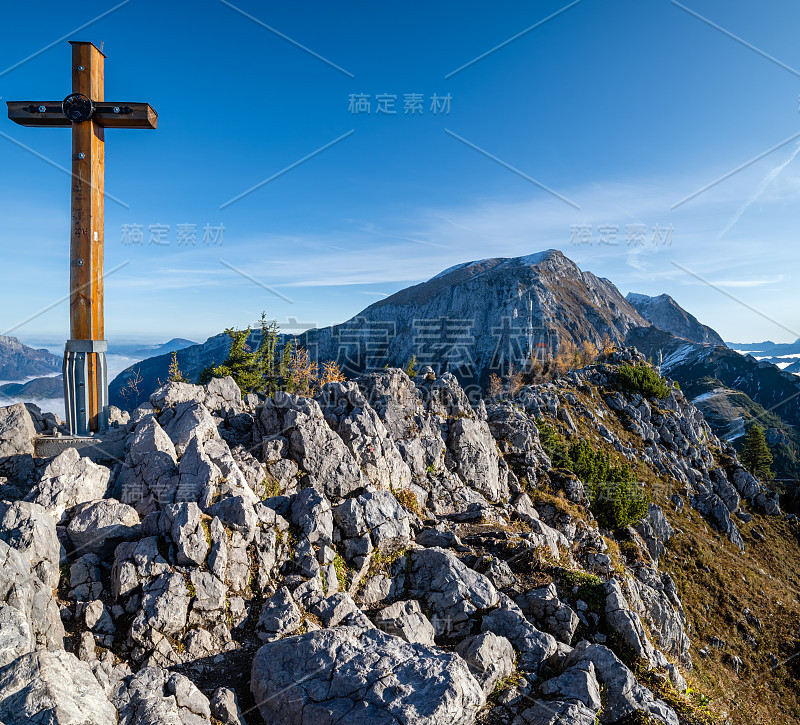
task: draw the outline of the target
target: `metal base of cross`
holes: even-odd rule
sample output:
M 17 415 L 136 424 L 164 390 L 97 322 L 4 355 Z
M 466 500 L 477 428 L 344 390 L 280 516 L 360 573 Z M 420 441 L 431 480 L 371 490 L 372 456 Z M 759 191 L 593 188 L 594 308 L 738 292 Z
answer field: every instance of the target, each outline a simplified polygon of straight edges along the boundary
M 70 433 L 74 436 L 86 436 L 96 432 L 107 431 L 109 416 L 108 387 L 108 376 L 106 356 L 107 344 L 105 340 L 67 340 L 65 348 L 63 369 L 66 415 Z M 91 412 L 94 408 L 98 415 L 93 419 Z

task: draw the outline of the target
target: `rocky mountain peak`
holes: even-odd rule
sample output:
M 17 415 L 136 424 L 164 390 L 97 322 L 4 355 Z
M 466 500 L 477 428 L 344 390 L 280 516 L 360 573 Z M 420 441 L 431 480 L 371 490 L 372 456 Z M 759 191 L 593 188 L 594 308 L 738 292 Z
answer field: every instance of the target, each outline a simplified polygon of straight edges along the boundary
M 624 298 L 612 282 L 585 271 L 558 250 L 552 249 L 514 258 L 489 258 L 456 265 L 421 283 L 402 290 L 371 305 L 343 324 L 312 329 L 296 338 L 319 361 L 336 360 L 347 377 L 392 366 L 403 367 L 414 355 L 419 365 L 432 367 L 438 374 L 451 370 L 468 389 L 481 390 L 491 373 L 504 374 L 512 364 L 518 370 L 532 354 L 550 355 L 566 340 L 578 345 L 587 340 L 599 346 L 605 338 L 621 344 L 631 330 L 651 324 Z M 221 363 L 225 358 L 227 337 L 217 336 L 200 345 L 177 352 L 182 372 L 194 379 L 206 365 Z M 121 405 L 125 402 L 119 393 L 135 369 L 142 375 L 144 388 L 155 389 L 157 379 L 165 379 L 170 356 L 164 355 L 138 363 L 111 383 L 111 401 Z
M 677 337 L 686 339 L 698 343 L 717 345 L 725 345 L 720 335 L 711 328 L 700 323 L 695 316 L 686 311 L 669 294 L 663 294 L 654 297 L 637 293 L 629 293 L 626 297 L 627 301 L 645 318 L 655 326 Z
M 45 349 L 35 349 L 23 344 L 18 338 L 0 335 L 0 380 L 21 380 L 33 376 L 53 374 L 60 371 L 62 360 Z

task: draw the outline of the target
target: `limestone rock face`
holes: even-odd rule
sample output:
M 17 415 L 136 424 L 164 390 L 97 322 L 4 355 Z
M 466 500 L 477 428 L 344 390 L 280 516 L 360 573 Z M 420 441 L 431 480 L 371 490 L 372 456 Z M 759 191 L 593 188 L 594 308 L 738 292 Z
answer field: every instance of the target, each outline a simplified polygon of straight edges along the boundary
M 455 464 L 455 471 L 464 483 L 476 489 L 490 501 L 497 502 L 508 496 L 508 489 L 500 480 L 497 449 L 487 423 L 473 418 L 464 417 L 456 420 L 449 426 L 447 442 L 449 450 Z
M 241 391 L 232 377 L 228 376 L 224 378 L 213 378 L 205 387 L 205 406 L 209 411 L 221 413 L 226 418 L 242 413 L 243 407 Z
M 172 674 L 156 666 L 150 666 L 142 669 L 134 675 L 127 676 L 113 694 L 113 703 L 119 711 L 121 723 L 147 723 L 171 725 L 211 725 L 211 711 L 209 701 L 186 676 L 176 673 Z
M 53 723 L 59 725 L 117 725 L 117 712 L 94 675 L 90 666 L 65 650 L 45 651 L 26 654 L 0 668 L 0 721 L 7 723 Z
M 583 704 L 561 700 L 537 700 L 533 707 L 527 709 L 514 719 L 513 725 L 593 725 L 597 722 L 596 717 L 596 712 L 584 706 Z
M 175 635 L 186 626 L 189 603 L 188 591 L 182 576 L 177 573 L 164 573 L 144 585 L 140 610 L 132 622 L 130 633 L 133 641 L 146 649 L 152 649 L 157 647 L 163 636 Z
M 516 598 L 516 604 L 522 609 L 523 613 L 530 616 L 546 631 L 552 634 L 566 644 L 570 644 L 579 623 L 579 618 L 572 608 L 558 598 L 555 585 L 551 584 L 537 589 L 529 590 Z
M 374 408 L 411 472 L 416 478 L 426 478 L 429 469 L 440 470 L 444 467 L 445 444 L 442 435 L 440 417 L 425 409 L 419 389 L 402 370 L 390 369 L 382 372 L 375 372 L 359 377 L 355 381 L 364 396 Z
M 513 671 L 515 655 L 514 648 L 509 640 L 492 632 L 488 631 L 481 634 L 465 638 L 456 646 L 456 650 L 469 666 L 470 670 L 481 685 L 485 695 L 491 694 L 499 680 L 510 675 Z
M 77 507 L 76 512 L 69 524 L 67 530 L 75 551 L 78 556 L 84 553 L 102 554 L 106 557 L 113 552 L 116 546 L 123 541 L 128 541 L 139 538 L 140 532 L 140 518 L 135 508 L 114 499 L 103 499 L 93 502 L 88 502 Z
M 64 519 L 65 512 L 78 504 L 103 498 L 107 493 L 110 475 L 109 469 L 95 463 L 89 459 L 81 456 L 76 449 L 68 448 L 51 461 L 44 470 L 38 483 L 24 499 L 40 505 L 60 522 Z
M 469 629 L 471 620 L 475 620 L 481 610 L 496 606 L 500 598 L 494 586 L 482 575 L 470 569 L 464 564 L 450 551 L 436 547 L 410 552 L 411 568 L 409 574 L 409 589 L 411 594 L 421 597 L 437 618 L 443 631 L 456 635 Z
M 0 465 L 4 464 L 8 459 L 18 456 L 28 456 L 34 454 L 33 439 L 37 433 L 32 419 L 27 409 L 23 403 L 17 403 L 7 407 L 0 408 Z
M 484 632 L 490 631 L 508 639 L 520 654 L 519 663 L 520 668 L 528 672 L 538 672 L 546 661 L 557 652 L 558 646 L 554 637 L 539 630 L 525 618 L 521 611 L 509 600 L 499 607 L 492 610 L 483 617 L 481 627 Z
M 716 528 L 727 536 L 731 542 L 744 551 L 745 545 L 737 526 L 731 517 L 729 508 L 721 498 L 714 493 L 707 492 L 695 495 L 691 500 L 691 505 L 703 515 L 709 519 Z
M 32 651 L 35 643 L 32 635 L 31 628 L 22 612 L 6 604 L 0 604 L 0 667 L 7 665 L 22 655 Z
M 261 612 L 258 624 L 259 633 L 264 639 L 272 638 L 276 635 L 285 635 L 290 634 L 297 630 L 301 624 L 302 618 L 300 610 L 294 601 L 287 587 L 282 587 L 278 592 L 265 602 Z
M 313 488 L 307 488 L 298 493 L 293 501 L 291 511 L 291 520 L 299 529 L 303 537 L 313 544 L 319 542 L 325 544 L 333 541 L 333 516 L 330 504 L 326 497 Z
M 536 482 L 540 469 L 549 469 L 552 464 L 541 446 L 538 428 L 533 420 L 512 404 L 507 402 L 488 404 L 487 411 L 489 428 L 501 451 L 518 476 L 526 476 L 529 481 Z
M 338 538 L 345 544 L 347 558 L 362 563 L 365 556 L 375 549 L 383 553 L 398 551 L 408 546 L 411 539 L 410 517 L 390 491 L 377 491 L 369 486 L 364 493 L 354 498 L 349 498 L 332 510 Z
M 367 481 L 345 443 L 327 424 L 318 403 L 314 400 L 277 392 L 273 398 L 265 401 L 261 415 L 261 421 L 268 435 L 280 434 L 288 438 L 292 457 L 304 471 L 312 476 L 325 494 L 331 500 L 340 498 L 365 485 Z
M 240 708 L 234 691 L 226 687 L 218 687 L 211 698 L 210 705 L 211 712 L 214 717 L 225 725 L 245 725 L 244 717 Z
M 61 546 L 57 537 L 55 520 L 46 509 L 38 504 L 18 501 L 10 504 L 0 502 L 0 538 L 16 550 L 28 558 L 32 570 L 44 584 L 54 589 L 58 583 Z
M 631 670 L 625 666 L 613 652 L 604 646 L 590 644 L 583 640 L 566 658 L 567 666 L 586 666 L 589 662 L 594 666 L 595 674 L 599 683 L 605 685 L 607 702 L 603 717 L 610 722 L 615 722 L 624 718 L 636 711 L 640 711 L 653 716 L 667 725 L 678 725 L 679 721 L 676 713 L 663 702 L 655 698 L 650 690 L 638 684 Z
M 206 392 L 202 386 L 187 383 L 173 382 L 168 382 L 157 389 L 150 397 L 150 403 L 156 410 L 163 410 L 167 408 L 171 408 L 181 403 L 204 403 L 206 396 Z
M 146 533 L 151 534 L 157 533 L 162 540 L 168 540 L 171 544 L 171 553 L 177 565 L 189 565 L 200 566 L 204 561 L 209 551 L 209 547 L 202 524 L 200 508 L 195 502 L 168 505 L 158 514 L 150 514 L 151 518 L 146 523 Z
M 164 430 L 173 442 L 177 455 L 181 457 L 192 439 L 197 439 L 200 443 L 217 438 L 219 434 L 215 422 L 203 404 L 192 400 L 178 404 L 168 412 L 172 413 L 172 419 L 166 422 Z M 162 416 L 163 420 L 167 416 Z
M 264 645 L 257 653 L 252 666 L 251 690 L 265 721 L 293 725 L 303 725 L 314 722 L 349 722 L 414 723 L 418 725 L 448 725 L 452 723 L 473 724 L 477 711 L 485 702 L 483 691 L 461 658 L 420 644 L 412 644 L 375 630 L 361 630 L 350 626 L 330 629 L 287 638 Z
M 63 646 L 64 630 L 52 590 L 33 572 L 28 558 L 4 542 L 0 540 L 0 601 L 17 610 L 24 618 L 36 647 L 54 648 Z M 19 618 L 9 619 L 9 626 L 16 629 Z M 16 635 L 11 638 L 17 639 Z
M 207 509 L 215 497 L 222 475 L 219 469 L 206 453 L 201 437 L 192 436 L 187 443 L 182 455 L 176 479 L 177 483 L 173 499 L 176 502 L 197 502 L 202 509 Z
M 325 419 L 342 438 L 369 482 L 379 490 L 404 489 L 411 483 L 412 473 L 380 417 L 360 391 L 356 382 L 331 383 L 323 387 L 316 399 L 320 405 Z
M 606 594 L 605 613 L 609 625 L 619 633 L 623 640 L 632 650 L 637 658 L 655 665 L 655 651 L 648 637 L 640 618 L 631 608 L 623 593 L 619 583 L 615 578 L 607 583 L 605 588 Z
M 410 600 L 397 602 L 379 611 L 375 616 L 374 620 L 377 627 L 383 631 L 401 638 L 408 642 L 429 645 L 434 645 L 435 629 L 423 613 L 418 602 Z
M 154 417 L 148 417 L 135 428 L 130 446 L 115 485 L 115 497 L 124 503 L 134 506 L 140 514 L 144 515 L 174 501 L 178 483 L 177 454 L 173 443 Z
M 660 573 L 653 568 L 641 567 L 635 571 L 635 577 L 627 577 L 623 589 L 632 609 L 649 629 L 655 644 L 663 653 L 676 657 L 682 666 L 691 670 L 690 641 L 685 629 L 686 617 L 674 582 L 668 573 Z
M 552 696 L 560 700 L 577 701 L 596 714 L 601 708 L 601 698 L 600 687 L 596 677 L 593 662 L 585 661 L 566 669 L 560 676 L 544 682 L 540 688 L 541 695 Z
M 112 593 L 115 598 L 125 597 L 138 591 L 144 585 L 156 577 L 168 573 L 170 569 L 168 562 L 160 555 L 158 547 L 158 536 L 152 535 L 135 542 L 124 542 L 116 547 L 114 562 L 111 573 Z

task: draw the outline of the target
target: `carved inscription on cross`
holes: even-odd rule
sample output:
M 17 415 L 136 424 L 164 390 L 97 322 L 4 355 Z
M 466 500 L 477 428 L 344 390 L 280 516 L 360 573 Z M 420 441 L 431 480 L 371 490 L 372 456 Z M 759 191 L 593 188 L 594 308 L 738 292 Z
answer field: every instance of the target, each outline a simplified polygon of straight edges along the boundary
M 7 101 L 9 118 L 22 126 L 41 127 L 72 127 L 70 283 L 70 340 L 66 343 L 64 363 L 64 382 L 68 424 L 73 435 L 86 435 L 106 428 L 108 416 L 108 384 L 105 354 L 103 299 L 104 213 L 104 133 L 106 128 L 156 129 L 158 115 L 148 103 L 104 101 L 104 54 L 90 42 L 72 42 L 72 93 L 62 101 Z

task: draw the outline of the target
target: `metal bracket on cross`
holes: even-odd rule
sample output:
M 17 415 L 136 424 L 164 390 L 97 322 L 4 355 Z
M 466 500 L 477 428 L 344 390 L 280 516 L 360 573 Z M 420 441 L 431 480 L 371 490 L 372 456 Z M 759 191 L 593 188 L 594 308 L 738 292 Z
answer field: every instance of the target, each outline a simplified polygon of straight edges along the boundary
M 92 432 L 91 421 L 90 401 L 96 400 L 98 425 L 95 431 L 102 432 L 108 428 L 108 376 L 106 356 L 107 344 L 105 340 L 68 340 L 66 344 L 63 365 L 63 372 L 65 392 L 65 404 L 70 431 L 73 435 L 86 436 Z M 95 375 L 90 375 L 90 361 L 93 357 L 96 368 Z

